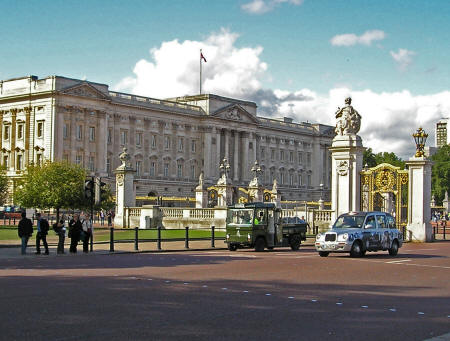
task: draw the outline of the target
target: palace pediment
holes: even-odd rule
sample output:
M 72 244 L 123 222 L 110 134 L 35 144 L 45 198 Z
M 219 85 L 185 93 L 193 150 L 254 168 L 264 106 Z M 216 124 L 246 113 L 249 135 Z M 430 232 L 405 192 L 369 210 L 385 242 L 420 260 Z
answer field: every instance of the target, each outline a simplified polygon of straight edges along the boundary
M 258 121 L 255 117 L 239 105 L 237 104 L 231 104 L 224 107 L 212 113 L 210 116 L 220 118 L 226 120 L 239 122 L 246 123 L 257 123 Z
M 110 99 L 110 97 L 106 95 L 102 92 L 97 89 L 93 86 L 86 82 L 84 82 L 64 89 L 60 91 L 60 93 L 70 95 L 93 98 L 98 99 Z

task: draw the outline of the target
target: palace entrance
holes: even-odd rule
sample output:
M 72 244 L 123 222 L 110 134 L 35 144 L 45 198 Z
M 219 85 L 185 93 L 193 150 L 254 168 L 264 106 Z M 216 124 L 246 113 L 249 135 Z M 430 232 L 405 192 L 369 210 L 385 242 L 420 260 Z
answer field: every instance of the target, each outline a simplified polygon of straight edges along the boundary
M 406 227 L 408 216 L 408 170 L 402 170 L 398 167 L 384 163 L 369 169 L 363 169 L 361 172 L 361 211 L 382 211 L 390 214 L 395 217 L 397 227 L 402 230 Z

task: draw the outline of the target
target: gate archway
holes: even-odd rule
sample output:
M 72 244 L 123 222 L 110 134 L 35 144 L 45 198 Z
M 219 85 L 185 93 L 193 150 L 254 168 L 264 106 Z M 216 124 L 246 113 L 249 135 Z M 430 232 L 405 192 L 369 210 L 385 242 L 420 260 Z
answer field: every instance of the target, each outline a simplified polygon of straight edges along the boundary
M 398 229 L 406 227 L 408 216 L 408 184 L 409 178 L 407 170 L 402 170 L 398 167 L 384 163 L 369 169 L 365 169 L 361 171 L 361 211 L 382 211 L 392 214 L 395 218 Z

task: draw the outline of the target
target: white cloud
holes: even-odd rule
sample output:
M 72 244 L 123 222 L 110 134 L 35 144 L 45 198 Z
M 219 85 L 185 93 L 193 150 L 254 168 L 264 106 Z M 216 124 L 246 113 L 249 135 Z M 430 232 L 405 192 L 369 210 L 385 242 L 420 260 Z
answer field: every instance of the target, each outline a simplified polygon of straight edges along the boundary
M 222 30 L 218 33 L 212 34 L 203 41 L 181 41 L 175 40 L 162 43 L 159 47 L 151 49 L 151 61 L 143 59 L 137 62 L 133 70 L 134 75 L 124 78 L 114 89 L 156 98 L 163 98 L 197 94 L 199 85 L 199 51 L 201 47 L 208 62 L 203 64 L 204 92 L 246 100 L 255 101 L 258 106 L 258 115 L 275 117 L 286 116 L 294 116 L 296 122 L 306 121 L 334 125 L 336 120 L 334 114 L 338 106 L 343 106 L 345 98 L 350 95 L 353 99 L 353 104 L 362 116 L 361 134 L 364 146 L 372 148 L 376 152 L 394 152 L 404 158 L 410 157 L 414 152 L 414 144 L 411 135 L 420 125 L 430 134 L 428 145 L 434 145 L 434 123 L 450 113 L 450 90 L 430 95 L 414 95 L 406 90 L 395 92 L 375 92 L 371 90 L 354 91 L 348 86 L 335 87 L 326 94 L 319 94 L 311 89 L 300 89 L 296 91 L 263 88 L 261 80 L 267 78 L 266 71 L 268 67 L 260 57 L 263 47 L 236 47 L 238 35 L 226 30 Z
M 412 57 L 417 54 L 413 51 L 412 51 L 405 49 L 399 48 L 397 52 L 391 51 L 390 52 L 391 55 L 394 60 L 397 64 L 400 69 L 400 70 L 405 71 L 412 62 Z
M 352 33 L 348 34 L 343 34 L 334 36 L 330 41 L 333 46 L 352 46 L 358 44 L 369 46 L 371 45 L 373 41 L 377 41 L 385 39 L 385 35 L 384 31 L 378 30 L 370 30 L 363 33 L 362 35 L 358 36 Z
M 203 92 L 218 93 L 225 95 L 242 96 L 260 89 L 261 85 L 260 79 L 268 67 L 259 57 L 262 51 L 262 47 L 247 47 L 239 48 L 234 45 L 238 35 L 227 30 L 223 29 L 218 33 L 213 33 L 203 41 L 187 41 L 180 42 L 176 40 L 161 43 L 161 47 L 150 49 L 151 61 L 143 59 L 137 62 L 133 71 L 135 76 L 124 78 L 115 88 L 120 91 L 130 91 L 137 94 L 160 98 L 197 94 L 199 90 L 199 49 L 203 48 L 203 53 L 207 60 L 203 65 L 202 86 Z
M 271 11 L 278 5 L 284 3 L 286 3 L 294 5 L 301 5 L 303 2 L 303 0 L 253 0 L 253 1 L 246 3 L 241 6 L 241 9 L 251 14 L 263 14 Z

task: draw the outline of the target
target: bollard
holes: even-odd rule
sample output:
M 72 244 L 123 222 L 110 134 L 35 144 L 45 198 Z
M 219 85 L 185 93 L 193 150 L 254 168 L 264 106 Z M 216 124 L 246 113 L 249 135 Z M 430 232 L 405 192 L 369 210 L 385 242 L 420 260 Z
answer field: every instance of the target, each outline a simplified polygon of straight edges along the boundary
M 139 228 L 137 227 L 135 227 L 135 243 L 134 247 L 135 251 L 138 251 L 138 241 L 139 243 L 138 238 L 139 240 L 138 232 Z
M 14 216 L 13 220 L 13 224 L 16 225 L 16 217 Z
M 189 228 L 187 225 L 185 228 L 185 248 L 188 249 L 189 249 Z
M 114 252 L 114 229 L 112 226 L 110 229 L 110 252 Z
M 443 239 L 446 240 L 446 222 L 443 226 Z
M 90 240 L 90 252 L 93 252 L 93 229 L 91 229 Z
M 157 246 L 158 250 L 161 250 L 161 226 L 158 226 L 157 229 Z
M 9 216 L 9 221 L 8 225 L 11 225 L 11 216 Z
M 214 248 L 215 246 L 215 226 L 211 226 L 211 247 Z

